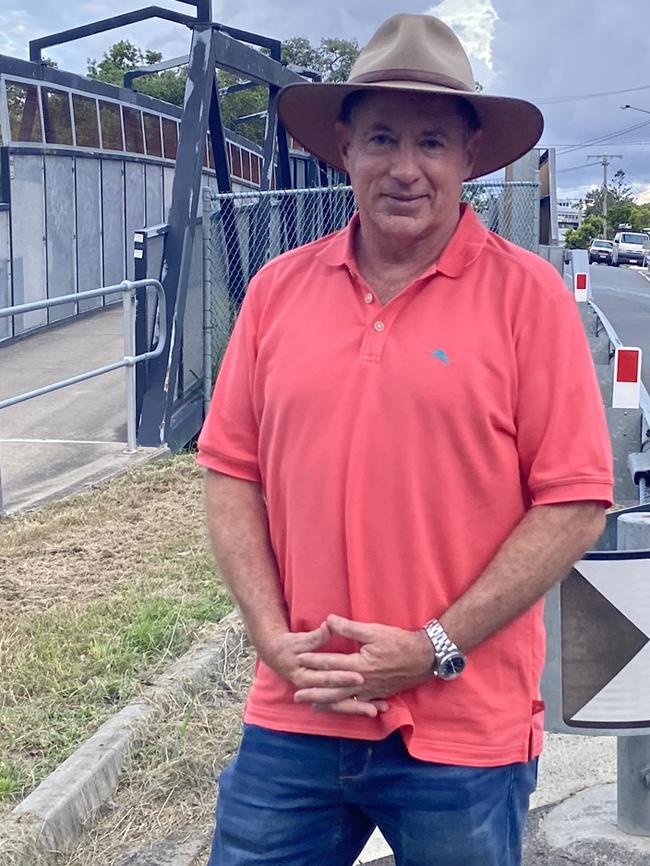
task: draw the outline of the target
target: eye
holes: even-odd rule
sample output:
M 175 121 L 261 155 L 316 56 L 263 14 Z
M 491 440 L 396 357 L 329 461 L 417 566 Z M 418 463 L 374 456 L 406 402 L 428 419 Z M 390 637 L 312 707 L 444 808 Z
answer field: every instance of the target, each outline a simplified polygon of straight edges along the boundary
M 444 145 L 441 140 L 437 138 L 425 138 L 422 143 L 424 148 L 430 150 L 435 150 L 440 148 Z
M 371 135 L 369 140 L 371 144 L 379 146 L 386 146 L 390 144 L 392 140 L 390 136 L 384 133 L 375 133 Z

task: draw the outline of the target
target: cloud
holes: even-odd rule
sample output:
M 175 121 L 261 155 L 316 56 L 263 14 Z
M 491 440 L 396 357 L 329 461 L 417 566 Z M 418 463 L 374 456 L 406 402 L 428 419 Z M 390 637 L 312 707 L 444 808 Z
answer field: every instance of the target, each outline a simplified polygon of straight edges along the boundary
M 452 28 L 459 38 L 470 57 L 480 61 L 491 71 L 493 67 L 492 44 L 494 36 L 495 26 L 498 16 L 491 0 L 443 0 L 439 4 L 426 10 L 426 14 L 431 14 L 441 19 Z

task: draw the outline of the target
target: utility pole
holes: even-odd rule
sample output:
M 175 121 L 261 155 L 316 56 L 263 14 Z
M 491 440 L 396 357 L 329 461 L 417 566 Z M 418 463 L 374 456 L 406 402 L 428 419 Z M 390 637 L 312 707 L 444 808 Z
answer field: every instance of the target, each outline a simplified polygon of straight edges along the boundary
M 601 154 L 599 155 L 588 155 L 588 159 L 592 158 L 600 160 L 603 167 L 603 209 L 604 231 L 604 238 L 607 239 L 607 210 L 608 176 L 608 168 L 610 159 L 623 157 L 619 154 Z

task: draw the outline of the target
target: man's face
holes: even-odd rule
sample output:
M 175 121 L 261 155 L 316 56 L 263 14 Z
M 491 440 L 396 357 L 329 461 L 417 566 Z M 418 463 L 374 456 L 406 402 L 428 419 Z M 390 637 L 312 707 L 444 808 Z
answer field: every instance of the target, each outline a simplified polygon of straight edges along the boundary
M 456 224 L 462 183 L 470 174 L 479 146 L 481 132 L 469 134 L 454 98 L 424 94 L 396 93 L 369 93 L 353 111 L 349 124 L 337 123 L 337 130 L 342 156 L 356 196 L 363 225 L 406 245 L 436 231 L 445 231 Z

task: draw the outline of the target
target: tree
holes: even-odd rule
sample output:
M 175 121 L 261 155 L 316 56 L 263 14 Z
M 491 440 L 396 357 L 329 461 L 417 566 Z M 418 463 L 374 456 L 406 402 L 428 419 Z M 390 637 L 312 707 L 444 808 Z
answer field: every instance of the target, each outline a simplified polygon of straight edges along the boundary
M 620 169 L 615 172 L 607 191 L 607 236 L 612 237 L 618 229 L 619 224 L 626 224 L 631 223 L 633 213 L 636 206 L 633 199 L 631 187 L 627 185 L 624 171 Z M 599 217 L 601 222 L 601 234 L 603 233 L 604 193 L 602 187 L 595 187 L 585 195 L 585 215 Z
M 297 36 L 286 40 L 282 46 L 282 57 L 286 62 L 310 69 L 320 74 L 321 78 L 324 82 L 341 82 L 347 80 L 351 69 L 361 50 L 356 38 L 351 40 L 335 37 L 327 37 L 321 38 L 319 47 L 314 47 L 305 37 Z
M 586 249 L 594 238 L 601 237 L 603 233 L 603 225 L 602 218 L 596 215 L 587 216 L 578 229 L 572 229 L 567 232 L 565 236 L 565 246 L 569 249 Z
M 156 51 L 144 51 L 128 40 L 120 40 L 112 45 L 104 54 L 102 60 L 87 59 L 87 74 L 89 78 L 100 80 L 123 87 L 125 73 L 138 67 L 154 65 L 163 59 L 163 55 Z M 137 78 L 134 83 L 136 90 L 151 96 L 176 105 L 182 105 L 187 77 L 186 67 L 181 67 Z

